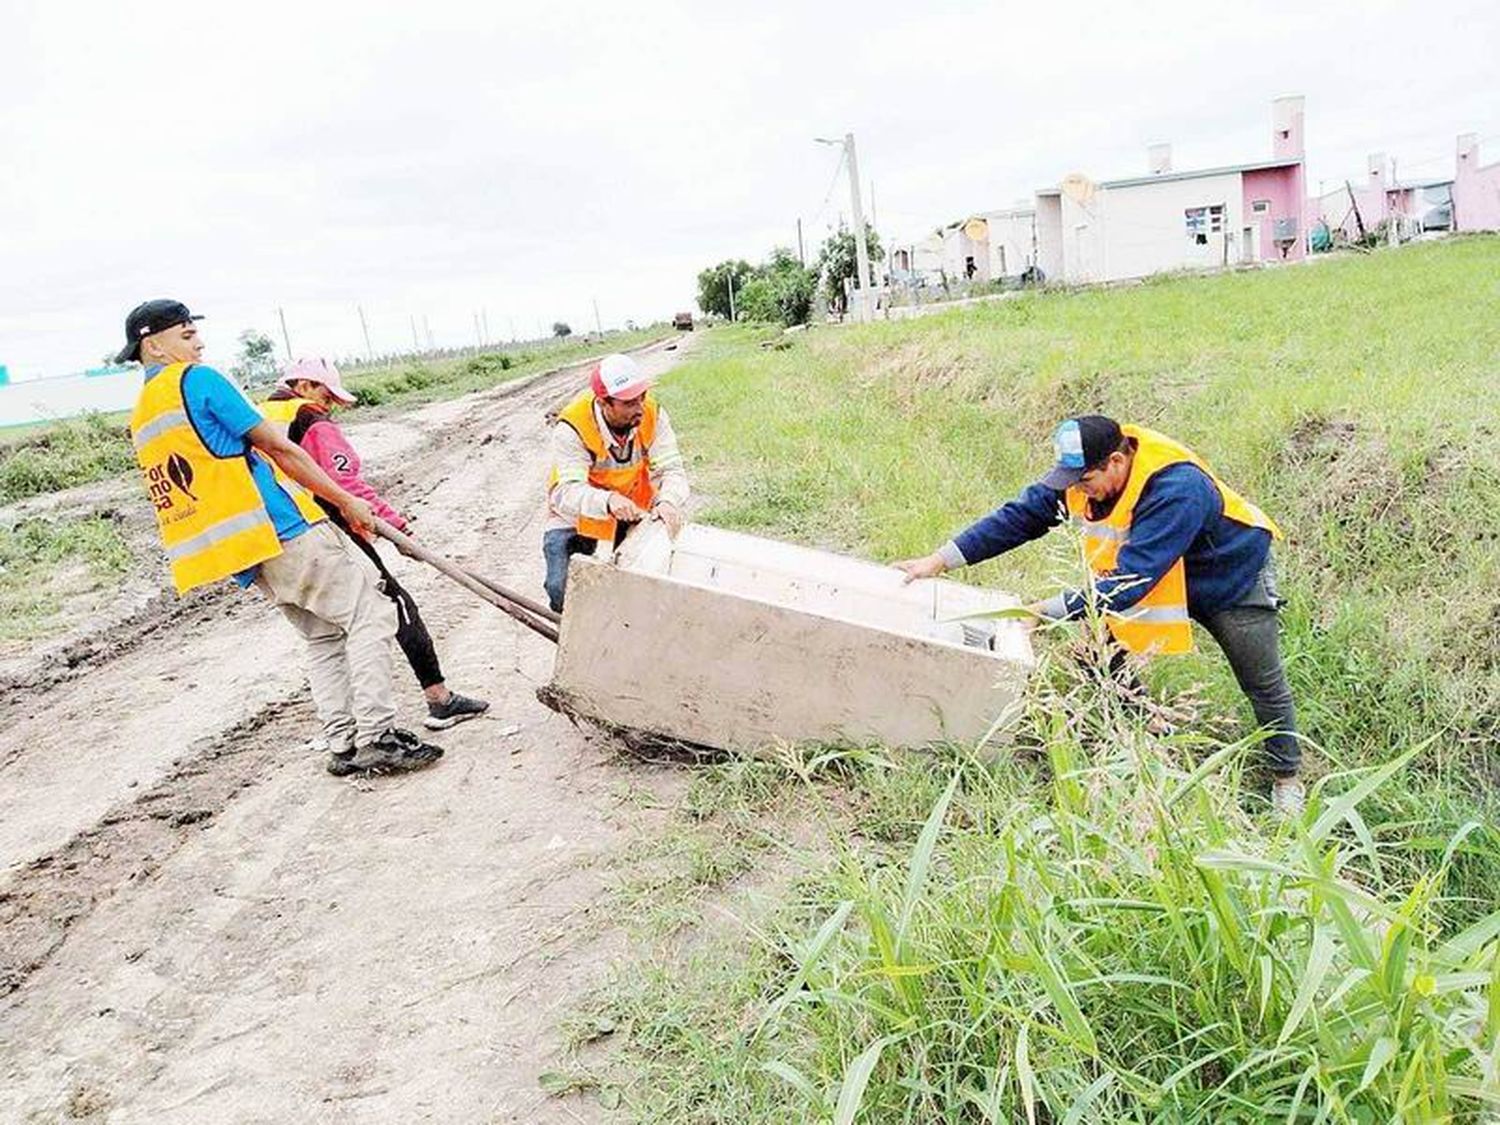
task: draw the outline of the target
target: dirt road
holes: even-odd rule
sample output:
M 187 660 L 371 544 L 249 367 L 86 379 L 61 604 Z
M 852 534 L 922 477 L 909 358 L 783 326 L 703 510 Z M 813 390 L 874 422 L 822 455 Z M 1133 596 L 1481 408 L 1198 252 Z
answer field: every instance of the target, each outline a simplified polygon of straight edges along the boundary
M 654 812 L 619 797 L 628 786 L 672 797 L 681 776 L 620 762 L 533 699 L 550 670 L 552 647 L 431 571 L 400 561 L 434 633 L 450 684 L 492 700 L 490 716 L 438 736 L 448 755 L 437 768 L 406 778 L 352 784 L 331 779 L 305 743 L 315 729 L 295 634 L 259 596 L 222 592 L 172 608 L 72 672 L 7 691 L 0 726 L 0 1121 L 216 1122 L 576 1122 L 604 1115 L 589 1099 L 548 1100 L 536 1076 L 557 1061 L 559 1012 L 604 974 L 621 941 L 595 907 L 605 883 L 597 861 L 653 827 Z M 504 388 L 350 428 L 356 443 L 430 545 L 523 589 L 539 591 L 544 412 L 581 383 L 576 369 L 508 394 Z M 420 692 L 401 667 L 402 722 L 417 726 Z M 658 372 L 682 354 L 656 348 L 641 357 Z

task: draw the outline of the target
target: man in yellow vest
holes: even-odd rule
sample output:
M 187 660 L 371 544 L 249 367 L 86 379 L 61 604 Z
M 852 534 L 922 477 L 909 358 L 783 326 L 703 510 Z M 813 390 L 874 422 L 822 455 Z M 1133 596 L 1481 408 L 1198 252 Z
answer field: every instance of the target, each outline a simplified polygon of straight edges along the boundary
M 909 581 L 988 560 L 1069 521 L 1080 528 L 1094 582 L 1094 595 L 1115 641 L 1126 651 L 1145 655 L 1189 652 L 1193 646 L 1191 620 L 1200 622 L 1220 645 L 1259 722 L 1270 733 L 1265 744 L 1273 777 L 1272 804 L 1282 815 L 1300 812 L 1303 799 L 1294 706 L 1279 652 L 1277 611 L 1281 602 L 1274 585 L 1270 544 L 1282 533 L 1268 516 L 1221 481 L 1198 455 L 1163 434 L 1096 415 L 1066 419 L 1054 433 L 1056 466 L 1038 482 L 928 556 L 898 563 Z M 1088 594 L 1069 590 L 1033 607 L 1041 618 L 1074 619 L 1086 611 Z
M 674 539 L 685 522 L 684 507 L 689 495 L 689 486 L 677 440 L 667 413 L 649 392 L 651 381 L 631 356 L 616 354 L 605 357 L 591 372 L 589 386 L 560 411 L 551 438 L 552 469 L 548 487 L 548 523 L 542 537 L 546 565 L 545 587 L 553 610 L 563 610 L 569 560 L 575 554 L 593 554 L 599 541 L 618 543 L 630 524 L 649 518 L 661 518 Z
M 337 776 L 409 771 L 434 763 L 443 752 L 396 727 L 390 647 L 397 616 L 346 538 L 333 528 L 313 497 L 327 499 L 356 531 L 367 535 L 373 526 L 370 505 L 336 484 L 275 424 L 265 420 L 233 382 L 198 361 L 203 351 L 194 316 L 180 302 L 154 299 L 134 308 L 126 319 L 126 344 L 116 361 L 142 363 L 146 377 L 129 425 L 178 594 L 230 577 L 242 588 L 255 584 L 305 638 L 310 659 L 309 678 L 331 752 L 327 769 Z

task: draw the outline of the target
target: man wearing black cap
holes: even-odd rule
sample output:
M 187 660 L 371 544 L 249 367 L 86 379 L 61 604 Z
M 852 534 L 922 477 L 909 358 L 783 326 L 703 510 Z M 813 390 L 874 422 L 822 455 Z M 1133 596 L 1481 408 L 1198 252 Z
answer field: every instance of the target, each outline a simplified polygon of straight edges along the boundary
M 1260 724 L 1270 732 L 1266 745 L 1273 777 L 1272 804 L 1280 814 L 1300 812 L 1303 797 L 1294 707 L 1279 654 L 1276 594 L 1271 561 L 1271 542 L 1282 534 L 1266 514 L 1223 483 L 1195 453 L 1162 434 L 1095 414 L 1065 420 L 1054 433 L 1056 463 L 1044 478 L 928 556 L 896 563 L 911 580 L 982 562 L 1039 537 L 1065 521 L 1080 527 L 1093 577 L 1092 595 L 1118 645 L 1139 654 L 1181 653 L 1193 649 L 1191 620 L 1200 622 L 1219 643 Z M 1031 608 L 1041 617 L 1058 621 L 1084 615 L 1091 593 L 1072 589 Z
M 396 625 L 394 612 L 345 537 L 333 529 L 313 497 L 326 499 L 361 534 L 374 528 L 370 505 L 333 482 L 277 425 L 266 421 L 233 382 L 198 361 L 204 348 L 192 313 L 178 301 L 154 300 L 134 308 L 126 319 L 126 344 L 117 361 L 142 363 L 146 376 L 129 425 L 178 593 L 231 577 L 242 587 L 254 584 L 273 600 L 308 643 L 310 682 L 332 752 L 327 769 L 337 775 L 407 771 L 433 763 L 443 752 L 396 728 L 389 645 Z

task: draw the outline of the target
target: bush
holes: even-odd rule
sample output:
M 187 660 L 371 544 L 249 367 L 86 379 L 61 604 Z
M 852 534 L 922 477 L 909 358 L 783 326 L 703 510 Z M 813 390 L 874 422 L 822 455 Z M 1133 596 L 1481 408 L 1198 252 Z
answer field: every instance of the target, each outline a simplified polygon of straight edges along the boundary
M 72 487 L 127 470 L 136 464 L 126 427 L 101 415 L 92 414 L 51 426 L 12 445 L 0 445 L 0 502 L 6 503 L 32 496 Z

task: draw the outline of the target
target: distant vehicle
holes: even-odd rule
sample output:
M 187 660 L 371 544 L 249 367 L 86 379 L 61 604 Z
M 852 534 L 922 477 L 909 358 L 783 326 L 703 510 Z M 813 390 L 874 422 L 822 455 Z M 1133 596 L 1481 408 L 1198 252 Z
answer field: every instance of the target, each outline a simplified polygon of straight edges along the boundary
M 683 331 L 693 331 L 694 327 L 693 315 L 689 312 L 678 312 L 673 319 L 673 325 L 675 329 Z

